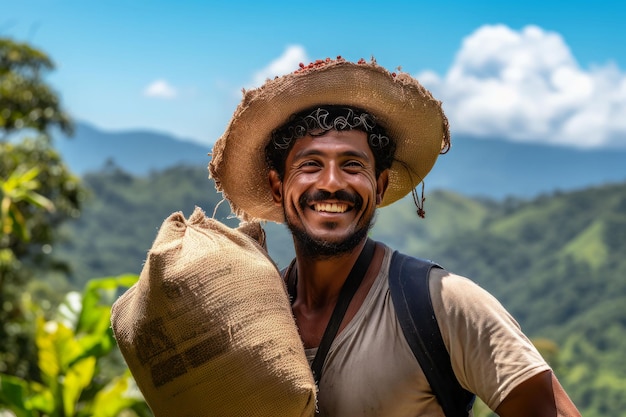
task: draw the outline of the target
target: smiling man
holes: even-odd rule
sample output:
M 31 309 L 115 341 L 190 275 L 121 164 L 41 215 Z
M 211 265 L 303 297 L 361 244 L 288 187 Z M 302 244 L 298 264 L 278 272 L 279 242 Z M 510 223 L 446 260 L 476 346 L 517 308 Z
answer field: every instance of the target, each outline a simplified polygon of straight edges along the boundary
M 274 201 L 283 208 L 285 220 L 293 235 L 298 252 L 315 257 L 333 257 L 353 251 L 366 237 L 372 222 L 376 205 L 380 203 L 387 184 L 387 167 L 377 170 L 375 157 L 371 145 L 360 117 L 370 117 L 369 123 L 374 123 L 373 118 L 363 112 L 356 112 L 350 108 L 335 106 L 308 110 L 299 115 L 287 126 L 273 132 L 273 139 L 266 148 L 267 160 L 271 167 L 269 177 Z M 347 121 L 342 127 L 325 126 L 322 121 L 339 120 Z M 301 135 L 297 141 L 292 132 L 297 128 Z M 388 140 L 387 152 L 391 153 L 393 149 Z
M 209 168 L 217 187 L 229 201 L 234 212 L 242 218 L 286 222 L 293 236 L 296 258 L 284 272 L 296 323 L 319 388 L 318 414 L 324 416 L 433 416 L 470 415 L 474 393 L 502 417 L 531 416 L 576 416 L 580 415 L 539 353 L 500 303 L 470 280 L 433 266 L 428 269 L 425 292 L 433 310 L 422 310 L 423 305 L 404 299 L 418 325 L 435 319 L 436 335 L 426 335 L 426 346 L 437 337 L 442 341 L 438 348 L 423 347 L 421 353 L 435 358 L 451 369 L 453 384 L 461 391 L 449 401 L 432 383 L 435 376 L 417 357 L 404 323 L 399 320 L 398 299 L 392 296 L 390 283 L 399 258 L 390 247 L 367 238 L 376 210 L 412 193 L 420 218 L 424 215 L 423 181 L 440 153 L 445 153 L 450 147 L 448 123 L 439 102 L 407 73 L 391 73 L 373 62 L 350 63 L 340 58 L 316 62 L 287 75 L 268 81 L 258 89 L 247 91 L 224 135 L 216 142 Z M 404 273 L 405 282 L 420 279 Z

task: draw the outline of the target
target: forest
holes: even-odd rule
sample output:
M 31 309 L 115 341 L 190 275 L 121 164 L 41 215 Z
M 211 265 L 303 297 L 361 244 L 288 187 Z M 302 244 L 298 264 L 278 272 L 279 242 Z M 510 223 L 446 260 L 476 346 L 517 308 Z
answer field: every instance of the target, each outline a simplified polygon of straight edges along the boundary
M 0 174 L 2 198 L 0 253 L 0 410 L 16 416 L 151 416 L 115 346 L 109 323 L 110 304 L 137 280 L 149 249 L 164 218 L 180 210 L 188 217 L 196 206 L 230 226 L 239 224 L 215 191 L 205 166 L 182 165 L 141 176 L 131 175 L 112 162 L 103 169 L 77 177 L 69 171 L 50 140 L 49 130 L 56 127 L 71 133 L 72 122 L 42 77 L 55 66 L 43 52 L 12 40 L 0 39 L 0 109 Z M 406 253 L 435 261 L 451 271 L 469 277 L 494 294 L 507 307 L 552 366 L 569 394 L 585 417 L 626 416 L 626 364 L 623 359 L 626 342 L 626 183 L 614 183 L 573 191 L 546 194 L 526 199 L 511 198 L 500 200 L 470 197 L 440 189 L 426 193 L 426 219 L 419 219 L 410 198 L 380 210 L 370 236 Z M 292 242 L 285 226 L 267 223 L 268 250 L 278 266 L 285 266 L 293 256 Z M 27 129 L 32 135 L 9 141 L 10 135 Z M 478 404 L 474 414 L 479 417 L 492 415 Z

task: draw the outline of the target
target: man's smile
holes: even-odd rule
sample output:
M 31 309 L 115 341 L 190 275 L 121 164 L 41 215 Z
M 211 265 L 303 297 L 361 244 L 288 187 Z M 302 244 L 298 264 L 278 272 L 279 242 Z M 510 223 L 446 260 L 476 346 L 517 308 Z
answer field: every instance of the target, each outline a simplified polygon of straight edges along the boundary
M 310 207 L 314 210 L 318 212 L 339 213 L 343 213 L 347 211 L 350 207 L 345 203 L 315 203 Z
M 340 214 L 354 210 L 359 210 L 362 205 L 363 200 L 358 194 L 354 194 L 343 190 L 333 193 L 320 190 L 315 192 L 302 195 L 299 200 L 300 206 L 304 209 L 305 207 L 318 213 Z

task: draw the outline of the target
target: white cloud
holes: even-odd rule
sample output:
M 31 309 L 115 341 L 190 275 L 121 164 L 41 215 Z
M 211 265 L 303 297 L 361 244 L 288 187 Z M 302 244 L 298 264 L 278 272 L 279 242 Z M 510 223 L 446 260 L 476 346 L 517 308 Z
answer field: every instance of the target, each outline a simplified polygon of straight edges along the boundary
M 253 87 L 260 87 L 266 80 L 292 72 L 298 69 L 301 62 L 305 63 L 309 62 L 305 49 L 301 46 L 297 45 L 291 45 L 293 46 L 288 46 L 280 57 L 273 61 L 267 66 L 254 74 L 253 81 Z
M 148 97 L 155 98 L 171 99 L 177 97 L 178 93 L 177 89 L 172 86 L 165 80 L 160 79 L 153 82 L 144 89 L 144 95 Z
M 517 32 L 503 25 L 481 27 L 464 40 L 452 66 L 443 78 L 429 70 L 416 77 L 442 101 L 454 132 L 524 141 L 532 141 L 581 147 L 595 147 L 611 145 L 626 146 L 626 75 L 614 65 L 597 66 L 587 70 L 580 68 L 560 34 L 546 31 L 536 26 L 528 26 Z

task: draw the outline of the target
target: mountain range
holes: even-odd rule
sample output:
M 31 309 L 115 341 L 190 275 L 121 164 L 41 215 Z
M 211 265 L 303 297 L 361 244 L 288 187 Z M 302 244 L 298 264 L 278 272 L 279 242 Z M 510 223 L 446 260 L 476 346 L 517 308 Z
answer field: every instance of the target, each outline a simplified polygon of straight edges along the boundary
M 427 190 L 444 189 L 470 196 L 500 199 L 508 197 L 528 198 L 539 194 L 573 190 L 626 180 L 626 149 L 580 149 L 478 138 L 459 135 L 453 137 L 451 150 L 440 158 L 426 180 Z M 204 145 L 188 140 L 183 140 L 167 134 L 145 130 L 138 130 L 115 132 L 101 130 L 83 122 L 78 122 L 72 139 L 55 135 L 55 145 L 72 171 L 80 175 L 101 170 L 112 165 L 134 175 L 142 176 L 178 165 L 207 166 L 212 145 Z

